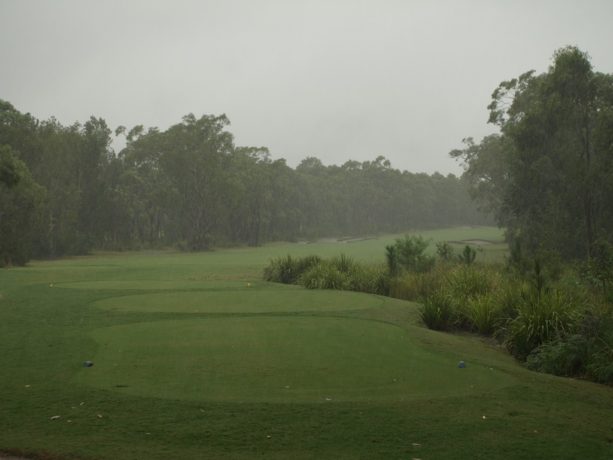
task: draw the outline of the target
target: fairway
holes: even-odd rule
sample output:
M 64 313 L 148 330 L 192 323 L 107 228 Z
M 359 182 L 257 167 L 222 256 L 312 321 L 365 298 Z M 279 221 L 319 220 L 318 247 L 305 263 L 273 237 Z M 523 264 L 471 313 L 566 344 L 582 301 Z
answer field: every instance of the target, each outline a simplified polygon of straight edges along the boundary
M 344 253 L 358 260 L 383 263 L 384 249 L 397 235 L 346 243 L 325 241 L 222 250 L 206 253 L 148 252 L 99 255 L 33 263 L 28 267 L 0 271 L 0 334 L 2 379 L 0 431 L 0 452 L 13 452 L 34 458 L 43 451 L 54 455 L 49 458 L 118 459 L 248 459 L 393 458 L 456 459 L 613 458 L 612 391 L 609 387 L 528 372 L 498 346 L 475 336 L 446 334 L 426 329 L 419 321 L 418 304 L 350 291 L 314 290 L 262 281 L 261 271 L 272 256 L 317 254 L 325 258 Z M 498 229 L 458 228 L 423 233 L 434 241 L 501 240 Z M 478 256 L 499 258 L 498 244 L 491 244 Z M 457 366 L 461 359 L 468 365 L 463 370 Z M 93 367 L 82 366 L 89 359 Z

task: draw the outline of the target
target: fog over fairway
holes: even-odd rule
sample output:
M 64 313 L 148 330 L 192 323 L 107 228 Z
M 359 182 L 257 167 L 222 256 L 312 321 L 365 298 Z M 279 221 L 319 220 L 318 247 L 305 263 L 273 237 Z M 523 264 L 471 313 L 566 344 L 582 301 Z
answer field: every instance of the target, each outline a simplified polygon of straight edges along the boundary
M 274 158 L 286 157 L 291 166 L 311 154 L 327 164 L 369 160 L 382 153 L 398 168 L 414 171 L 457 173 L 461 170 L 446 154 L 469 135 L 479 138 L 495 129 L 486 123 L 488 98 L 499 82 L 533 68 L 542 73 L 555 49 L 574 44 L 590 53 L 594 67 L 609 73 L 613 68 L 609 45 L 613 40 L 613 3 L 606 1 L 574 2 L 428 1 L 322 1 L 300 2 L 272 1 L 190 1 L 170 2 L 156 1 L 108 2 L 4 0 L 0 5 L 0 57 L 3 68 L 0 97 L 41 119 L 55 115 L 63 124 L 86 120 L 92 114 L 106 119 L 110 126 L 143 124 L 164 129 L 188 113 L 228 114 L 238 145 L 267 145 Z

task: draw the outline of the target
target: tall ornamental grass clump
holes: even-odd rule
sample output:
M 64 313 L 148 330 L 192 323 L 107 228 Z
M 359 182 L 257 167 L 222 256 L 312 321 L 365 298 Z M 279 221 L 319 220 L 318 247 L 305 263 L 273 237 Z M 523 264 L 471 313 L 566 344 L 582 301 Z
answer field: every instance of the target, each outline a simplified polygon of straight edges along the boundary
M 443 288 L 453 300 L 455 308 L 454 319 L 454 328 L 477 332 L 486 335 L 492 334 L 498 326 L 502 316 L 501 307 L 497 293 L 498 288 L 502 285 L 500 274 L 493 268 L 481 266 L 464 264 L 449 268 L 445 274 Z
M 456 313 L 454 301 L 450 294 L 444 290 L 439 290 L 434 292 L 428 297 L 424 301 L 420 309 L 420 317 L 427 327 L 431 329 L 445 331 L 453 328 Z
M 613 313 L 610 306 L 603 308 L 595 308 L 584 313 L 574 334 L 564 337 L 559 337 L 550 342 L 544 343 L 532 351 L 527 358 L 527 365 L 530 369 L 562 376 L 587 378 L 600 383 L 613 385 Z
M 407 235 L 405 237 L 396 239 L 394 244 L 386 246 L 386 260 L 391 276 L 397 276 L 404 272 L 424 272 L 428 271 L 434 267 L 435 261 L 434 257 L 425 253 L 430 243 L 421 236 Z
M 404 300 L 417 301 L 423 301 L 435 293 L 443 288 L 446 282 L 446 273 L 448 269 L 446 266 L 436 266 L 433 270 L 425 272 L 407 272 L 390 280 L 390 296 Z
M 462 329 L 487 335 L 495 332 L 505 316 L 503 308 L 506 304 L 498 294 L 498 288 L 504 285 L 501 275 L 493 268 L 474 265 L 453 265 L 443 262 L 428 272 L 408 272 L 391 280 L 390 295 L 407 300 L 419 301 L 423 303 L 422 318 L 427 326 L 434 329 Z
M 468 301 L 467 307 L 464 311 L 468 323 L 471 329 L 483 335 L 492 335 L 500 325 L 504 318 L 498 296 L 494 292 L 489 292 L 473 298 Z
M 305 271 L 299 279 L 298 283 L 310 289 L 331 289 L 348 290 L 383 295 L 389 294 L 389 277 L 387 271 L 384 266 L 378 265 L 369 265 L 360 263 L 342 253 L 341 255 L 328 260 L 322 260 Z
M 327 261 L 321 261 L 321 262 L 313 266 L 300 277 L 299 284 L 300 284 L 309 289 L 327 289 L 348 290 L 350 285 L 349 276 L 348 274 L 339 270 L 334 264 Z
M 287 284 L 296 284 L 303 273 L 307 271 L 321 262 L 321 257 L 314 255 L 298 258 L 293 257 L 289 255 L 270 260 L 269 264 L 264 268 L 263 275 L 264 280 L 273 282 L 277 282 Z
M 388 295 L 390 290 L 390 283 L 389 274 L 385 265 L 369 264 L 364 264 L 356 261 L 350 257 L 342 254 L 330 259 L 322 259 L 318 256 L 294 257 L 289 255 L 271 260 L 264 270 L 263 276 L 266 281 L 277 282 L 288 284 L 299 284 L 310 289 L 328 289 L 349 290 L 382 295 Z
M 507 326 L 506 346 L 513 355 L 520 359 L 525 360 L 530 352 L 542 344 L 559 338 L 563 338 L 573 333 L 576 329 L 579 317 L 579 307 L 573 303 L 571 296 L 563 291 L 555 289 L 539 291 L 533 291 L 522 296 L 522 300 L 517 307 L 518 314 Z
M 455 266 L 448 272 L 446 284 L 453 295 L 457 298 L 460 303 L 467 304 L 469 300 L 485 295 L 497 289 L 501 282 L 500 275 L 495 269 L 481 266 Z
M 372 264 L 355 264 L 348 274 L 349 278 L 349 289 L 353 291 L 389 296 L 390 288 L 390 279 L 387 269 L 384 265 Z

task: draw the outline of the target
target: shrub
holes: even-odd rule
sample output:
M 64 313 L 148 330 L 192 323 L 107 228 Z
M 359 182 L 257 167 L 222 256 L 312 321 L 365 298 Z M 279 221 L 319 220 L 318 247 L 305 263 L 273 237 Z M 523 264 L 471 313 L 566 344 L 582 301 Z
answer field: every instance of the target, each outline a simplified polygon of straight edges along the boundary
M 473 264 L 476 258 L 476 250 L 467 244 L 464 248 L 464 249 L 460 255 L 458 255 L 458 258 L 459 262 L 463 264 L 468 266 Z
M 347 256 L 342 255 L 327 261 L 323 261 L 309 268 L 300 278 L 300 284 L 308 288 L 349 290 L 382 295 L 389 295 L 389 275 L 384 266 L 376 265 L 368 265 L 357 263 Z
M 494 269 L 471 266 L 460 266 L 451 270 L 447 276 L 447 281 L 450 289 L 453 294 L 462 304 L 466 304 L 469 300 L 488 293 L 497 288 L 500 283 L 500 276 Z
M 580 376 L 585 374 L 588 361 L 590 346 L 589 342 L 584 335 L 575 334 L 570 336 L 563 340 L 557 339 L 551 342 L 545 343 L 533 350 L 527 358 L 527 367 L 533 370 L 563 376 Z
M 562 290 L 547 290 L 539 294 L 536 290 L 522 296 L 522 301 L 519 305 L 517 317 L 508 324 L 506 344 L 510 352 L 515 356 L 523 360 L 537 347 L 546 342 L 563 337 L 573 332 L 577 324 L 578 316 L 577 309 L 569 297 Z
M 355 263 L 351 268 L 348 274 L 349 284 L 349 289 L 354 291 L 363 292 L 381 295 L 388 295 L 390 290 L 390 281 L 389 274 L 384 265 L 367 265 Z
M 341 253 L 340 255 L 331 259 L 330 262 L 332 266 L 342 273 L 349 274 L 357 265 L 355 261 L 352 258 Z
M 462 329 L 475 330 L 485 334 L 492 334 L 505 315 L 503 307 L 507 308 L 513 302 L 509 291 L 507 299 L 501 300 L 496 288 L 503 284 L 500 275 L 495 269 L 472 266 L 459 266 L 453 267 L 446 264 L 437 266 L 434 270 L 421 273 L 409 272 L 391 281 L 390 292 L 391 296 L 408 300 L 422 301 L 426 307 L 428 317 L 435 317 L 436 305 L 441 305 L 442 297 L 453 300 L 453 314 L 447 327 L 455 326 Z M 428 325 L 438 322 L 434 320 L 423 321 Z M 502 292 L 507 294 L 506 289 Z M 444 307 L 441 312 L 445 311 Z
M 422 273 L 410 272 L 391 280 L 389 292 L 390 296 L 401 299 L 416 301 L 423 301 L 435 292 L 443 289 L 446 283 L 446 275 L 447 269 L 443 267 L 436 267 L 434 270 Z
M 448 293 L 443 290 L 440 290 L 435 292 L 426 299 L 420 309 L 420 315 L 422 320 L 428 328 L 438 330 L 449 330 L 453 325 L 455 313 L 455 306 L 452 298 Z
M 526 284 L 515 278 L 507 277 L 508 278 L 502 279 L 495 291 L 495 295 L 498 304 L 501 321 L 509 321 L 517 317 L 518 313 L 518 309 L 523 299 L 522 295 L 528 292 L 528 288 Z
M 456 326 L 459 328 L 478 332 L 485 335 L 498 335 L 505 322 L 517 316 L 517 306 L 521 299 L 521 291 L 519 283 L 512 279 L 503 279 L 500 271 L 493 267 L 473 266 L 458 266 L 448 274 L 449 289 L 457 304 Z
M 397 249 L 395 245 L 388 245 L 385 249 L 385 253 L 387 265 L 389 272 L 391 276 L 397 276 L 400 272 L 400 266 L 398 253 Z
M 321 262 L 321 258 L 317 256 L 313 255 L 300 258 L 293 258 L 289 255 L 273 259 L 269 262 L 268 266 L 264 268 L 263 276 L 266 281 L 278 282 L 288 284 L 296 284 L 303 273 Z
M 610 306 L 598 304 L 586 310 L 585 298 L 577 297 L 573 300 L 580 306 L 574 310 L 584 309 L 573 333 L 563 336 L 559 336 L 553 340 L 542 344 L 530 353 L 527 359 L 527 366 L 534 370 L 565 376 L 572 376 L 585 377 L 600 383 L 613 384 L 613 313 Z
M 600 383 L 613 384 L 613 312 L 610 305 L 601 305 L 602 308 L 584 314 L 581 331 L 592 340 L 592 346 L 589 360 L 586 367 L 588 377 Z
M 329 289 L 348 290 L 350 286 L 350 279 L 348 274 L 339 271 L 331 262 L 323 261 L 318 264 L 313 266 L 303 273 L 300 279 L 300 284 L 309 289 Z
M 373 282 L 372 286 L 373 290 L 369 292 L 371 292 L 374 294 L 389 296 L 390 294 L 390 278 L 389 274 L 383 265 L 372 265 L 368 267 L 372 275 Z
M 436 244 L 436 251 L 438 256 L 441 260 L 445 262 L 449 262 L 453 260 L 455 255 L 453 247 L 447 242 L 440 242 Z
M 342 254 L 329 260 L 325 260 L 313 255 L 300 258 L 295 258 L 289 255 L 271 260 L 262 275 L 266 281 L 280 282 L 287 284 L 301 284 L 308 288 L 352 290 L 357 291 L 382 295 L 388 295 L 390 288 L 389 274 L 384 265 L 368 265 L 359 263 L 347 256 Z
M 392 275 L 397 275 L 402 269 L 411 272 L 424 272 L 430 270 L 434 265 L 435 261 L 434 257 L 424 254 L 428 246 L 428 241 L 419 236 L 411 236 L 407 235 L 403 238 L 397 239 L 393 245 L 386 246 L 386 258 L 389 270 Z
M 613 281 L 613 246 L 605 240 L 601 239 L 598 240 L 592 245 L 591 250 L 592 257 L 588 263 L 585 272 L 586 277 L 591 281 L 599 285 L 602 291 L 603 297 L 607 297 L 610 292 L 608 288 Z
M 590 356 L 590 361 L 587 366 L 588 376 L 596 382 L 613 385 L 613 349 L 610 345 L 602 348 Z

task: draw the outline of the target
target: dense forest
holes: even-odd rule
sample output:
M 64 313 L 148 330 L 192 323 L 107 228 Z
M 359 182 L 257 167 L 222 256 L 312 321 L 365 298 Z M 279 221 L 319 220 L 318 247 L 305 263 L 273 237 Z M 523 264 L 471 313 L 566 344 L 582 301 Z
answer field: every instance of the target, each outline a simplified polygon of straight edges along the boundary
M 113 132 L 102 118 L 91 117 L 87 122 L 64 126 L 55 119 L 39 120 L 14 108 L 9 102 L 0 101 L 0 262 L 6 265 L 25 263 L 30 257 L 42 258 L 85 253 L 94 249 L 118 250 L 169 247 L 177 247 L 187 250 L 206 250 L 217 246 L 240 245 L 258 245 L 268 241 L 348 235 L 360 235 L 462 224 L 478 224 L 488 222 L 471 202 L 466 181 L 453 175 L 418 174 L 397 170 L 382 156 L 367 162 L 348 161 L 341 166 L 326 166 L 318 158 L 308 157 L 295 168 L 289 167 L 283 159 L 272 160 L 266 148 L 235 146 L 227 117 L 206 115 L 199 118 L 190 114 L 166 130 L 137 126 L 131 129 L 120 127 Z M 116 154 L 112 148 L 113 136 L 125 136 L 125 148 Z

